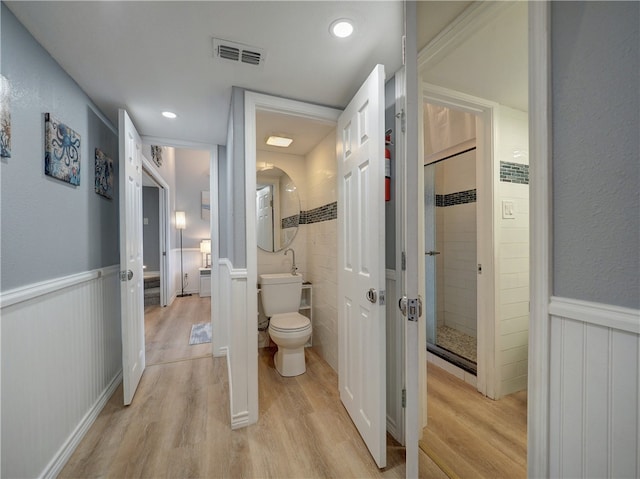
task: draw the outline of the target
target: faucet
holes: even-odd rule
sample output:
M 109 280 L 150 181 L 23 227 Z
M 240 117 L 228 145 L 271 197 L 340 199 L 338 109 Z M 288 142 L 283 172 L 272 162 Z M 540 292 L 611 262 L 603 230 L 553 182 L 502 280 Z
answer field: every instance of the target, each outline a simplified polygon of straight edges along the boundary
M 297 269 L 295 259 L 295 251 L 291 248 L 289 248 L 284 251 L 284 255 L 286 256 L 289 251 L 292 253 L 293 259 L 291 270 L 291 274 L 293 275 L 297 275 Z

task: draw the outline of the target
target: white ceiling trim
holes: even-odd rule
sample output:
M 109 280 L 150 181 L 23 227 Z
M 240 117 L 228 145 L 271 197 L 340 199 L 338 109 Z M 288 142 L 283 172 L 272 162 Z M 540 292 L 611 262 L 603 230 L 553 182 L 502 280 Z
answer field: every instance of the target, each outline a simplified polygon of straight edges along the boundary
M 511 6 L 511 2 L 490 2 L 476 1 L 467 8 L 452 22 L 420 51 L 418 55 L 418 72 L 423 71 L 426 67 L 430 67 L 434 65 L 445 56 L 453 51 L 464 42 L 469 39 L 478 31 L 487 25 L 492 21 L 503 11 Z
M 141 135 L 141 139 L 144 144 L 180 148 L 200 150 L 214 150 L 218 145 L 206 143 L 173 139 L 161 137 L 149 136 Z

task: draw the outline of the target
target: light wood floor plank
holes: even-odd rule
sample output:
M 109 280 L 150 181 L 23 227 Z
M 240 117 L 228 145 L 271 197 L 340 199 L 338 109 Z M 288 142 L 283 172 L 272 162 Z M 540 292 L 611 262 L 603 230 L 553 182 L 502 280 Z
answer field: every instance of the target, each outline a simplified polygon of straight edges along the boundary
M 211 317 L 211 302 L 209 297 L 201 298 L 197 296 L 178 298 L 168 307 L 154 306 L 145 306 L 145 329 L 146 361 L 147 365 L 151 365 L 205 356 L 212 353 L 212 343 L 193 345 L 188 345 L 192 325 L 200 323 L 209 322 Z
M 404 478 L 404 448 L 388 437 L 388 467 L 379 471 L 339 399 L 337 375 L 311 347 L 306 350 L 308 373 L 294 378 L 283 378 L 275 370 L 272 357 L 275 350 L 263 349 L 259 355 L 259 392 L 260 416 L 257 424 L 238 430 L 230 430 L 229 396 L 226 359 L 207 356 L 187 360 L 194 346 L 188 346 L 189 325 L 199 322 L 209 313 L 209 301 L 194 297 L 177 299 L 172 308 L 160 308 L 147 318 L 147 361 L 156 364 L 146 368 L 132 404 L 126 408 L 122 404 L 122 385 L 118 388 L 60 473 L 59 478 L 377 478 Z M 420 458 L 420 477 L 443 479 L 447 476 L 422 452 Z M 163 338 L 171 339 L 169 345 L 163 344 Z
M 481 395 L 476 389 L 436 366 L 428 364 L 427 384 L 428 398 L 427 404 L 428 424 L 424 430 L 421 445 L 426 451 L 435 455 L 436 462 L 459 477 L 490 478 L 526 478 L 526 438 L 527 396 L 525 391 L 508 396 L 498 401 L 494 401 Z

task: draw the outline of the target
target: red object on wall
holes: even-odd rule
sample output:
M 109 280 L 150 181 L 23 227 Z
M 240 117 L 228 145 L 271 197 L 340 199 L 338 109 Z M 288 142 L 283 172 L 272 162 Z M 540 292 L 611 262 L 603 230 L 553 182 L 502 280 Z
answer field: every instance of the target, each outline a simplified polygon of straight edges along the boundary
M 385 147 L 385 201 L 390 201 L 391 197 L 391 153 L 389 149 Z M 387 134 L 386 139 L 387 144 L 391 143 L 390 142 L 390 136 Z

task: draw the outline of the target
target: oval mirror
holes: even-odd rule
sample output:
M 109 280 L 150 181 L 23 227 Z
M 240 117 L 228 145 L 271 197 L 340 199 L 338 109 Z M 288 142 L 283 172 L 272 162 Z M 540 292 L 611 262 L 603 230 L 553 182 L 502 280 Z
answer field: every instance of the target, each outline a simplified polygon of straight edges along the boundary
M 296 186 L 291 178 L 283 171 L 276 167 L 272 167 L 257 171 L 257 189 L 256 193 L 257 219 L 257 243 L 259 248 L 268 252 L 277 252 L 289 246 L 295 237 L 299 226 L 300 214 L 300 201 Z

